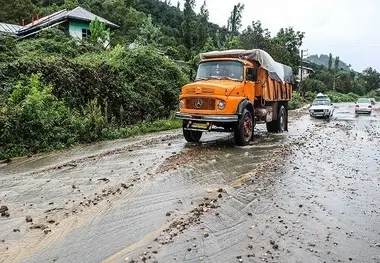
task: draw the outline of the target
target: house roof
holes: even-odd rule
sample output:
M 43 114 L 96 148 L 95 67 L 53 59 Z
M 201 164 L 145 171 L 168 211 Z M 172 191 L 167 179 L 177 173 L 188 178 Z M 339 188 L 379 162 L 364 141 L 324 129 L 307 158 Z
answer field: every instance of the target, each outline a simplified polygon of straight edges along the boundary
M 95 19 L 96 18 L 100 21 L 106 24 L 110 27 L 114 28 L 118 28 L 119 26 L 103 18 L 92 13 L 81 7 L 76 7 L 76 8 L 70 11 L 66 10 L 62 10 L 37 20 L 32 23 L 30 23 L 26 26 L 30 27 L 35 26 L 39 26 L 46 23 L 52 23 L 57 22 L 63 19 L 65 20 L 67 19 L 71 19 L 84 21 L 89 22 Z
M 315 72 L 313 68 L 302 66 L 302 69 L 307 70 L 314 72 Z M 299 69 L 301 69 L 301 66 L 299 66 Z
M 91 21 L 97 18 L 102 22 L 106 24 L 110 27 L 117 28 L 119 28 L 119 26 L 109 21 L 90 12 L 81 7 L 78 7 L 68 12 L 67 17 L 69 18 L 81 20 L 86 21 Z
M 9 33 L 16 35 L 23 36 L 34 34 L 43 28 L 53 26 L 64 22 L 68 20 L 76 20 L 90 22 L 96 18 L 100 21 L 104 23 L 108 26 L 112 28 L 119 28 L 119 26 L 111 22 L 88 11 L 81 7 L 78 7 L 70 11 L 66 10 L 62 10 L 41 18 L 30 23 L 24 26 L 12 25 L 13 24 L 0 23 L 0 32 L 4 32 Z
M 12 34 L 16 34 L 16 33 L 24 28 L 25 27 L 17 25 L 5 23 L 0 23 L 0 32 Z

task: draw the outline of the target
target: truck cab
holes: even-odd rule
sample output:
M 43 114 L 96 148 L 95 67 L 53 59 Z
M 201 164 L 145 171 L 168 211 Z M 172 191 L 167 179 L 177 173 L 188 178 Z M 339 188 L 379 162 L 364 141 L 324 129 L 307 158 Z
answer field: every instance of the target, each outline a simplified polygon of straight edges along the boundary
M 262 121 L 270 123 L 273 121 L 273 115 L 277 118 L 277 108 L 275 109 L 276 114 L 273 114 L 273 105 L 272 101 L 264 99 L 263 93 L 263 89 L 270 86 L 265 80 L 269 76 L 267 71 L 261 67 L 259 61 L 250 60 L 241 56 L 235 56 L 233 52 L 230 56 L 225 52 L 218 53 L 214 55 L 205 54 L 198 67 L 196 78 L 193 82 L 182 87 L 179 99 L 179 112 L 176 113 L 176 117 L 183 120 L 183 132 L 185 139 L 189 142 L 198 142 L 205 131 L 210 131 L 233 132 L 235 141 L 237 145 L 248 145 L 253 136 L 254 127 L 257 121 Z M 286 110 L 284 107 L 281 125 L 278 123 L 267 125 L 268 130 L 273 131 L 286 130 L 287 126 Z M 273 96 L 274 92 L 269 92 L 267 97 Z

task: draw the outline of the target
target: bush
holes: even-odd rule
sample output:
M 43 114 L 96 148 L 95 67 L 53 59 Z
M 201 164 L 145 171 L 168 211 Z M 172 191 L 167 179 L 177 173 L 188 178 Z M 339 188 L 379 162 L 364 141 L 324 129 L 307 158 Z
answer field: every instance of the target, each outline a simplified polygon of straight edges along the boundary
M 1 142 L 0 149 L 0 159 L 12 156 L 33 153 L 43 150 L 60 148 L 70 145 L 79 140 L 78 136 L 82 127 L 76 114 L 60 101 L 52 94 L 52 87 L 45 85 L 41 82 L 40 75 L 33 74 L 27 83 L 18 83 L 0 113 L 0 138 Z
M 65 101 L 70 107 L 79 111 L 89 102 L 96 99 L 106 120 L 115 122 L 119 125 L 129 125 L 138 123 L 142 121 L 151 121 L 168 117 L 171 111 L 175 109 L 177 103 L 180 87 L 186 83 L 186 76 L 175 63 L 160 55 L 153 49 L 146 47 L 129 50 L 116 45 L 115 48 L 101 52 L 91 53 L 86 53 L 73 59 L 57 56 L 26 61 L 22 60 L 10 63 L 0 68 L 0 84 L 3 88 L 2 93 L 10 93 L 18 80 L 30 75 L 40 73 L 44 82 L 49 83 L 54 87 L 53 93 L 57 98 Z
M 290 102 L 289 100 L 288 109 L 291 110 L 292 110 L 300 108 L 304 106 L 310 102 L 311 101 L 310 96 L 313 96 L 310 94 L 304 97 L 298 92 L 293 92 L 292 96 L 292 100 Z
M 19 42 L 14 46 L 7 45 L 8 38 L 0 42 L 0 49 L 6 51 L 0 62 L 0 159 L 69 146 L 81 142 L 90 142 L 98 140 L 133 136 L 137 134 L 177 127 L 178 121 L 166 120 L 176 108 L 180 87 L 186 83 L 187 78 L 181 68 L 172 61 L 162 56 L 153 47 L 141 47 L 134 49 L 128 49 L 118 45 L 107 50 L 100 49 L 90 43 L 77 43 L 60 31 L 48 30 L 43 32 L 36 38 Z
M 343 102 L 355 102 L 360 96 L 351 92 L 347 94 L 345 94 L 337 92 L 330 92 L 332 91 L 326 93 L 326 95 L 330 98 L 332 102 L 338 103 Z

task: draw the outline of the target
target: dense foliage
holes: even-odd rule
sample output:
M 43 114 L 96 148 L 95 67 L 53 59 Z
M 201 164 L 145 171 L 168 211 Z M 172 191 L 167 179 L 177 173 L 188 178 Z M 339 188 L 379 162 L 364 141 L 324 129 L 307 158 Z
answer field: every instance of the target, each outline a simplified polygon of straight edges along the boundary
M 43 31 L 39 37 L 19 42 L 4 54 L 5 62 L 0 63 L 0 158 L 37 152 L 42 150 L 59 148 L 79 142 L 87 142 L 107 138 L 114 138 L 116 133 L 123 136 L 135 134 L 134 130 L 121 128 L 137 124 L 146 130 L 140 123 L 169 118 L 175 108 L 180 88 L 186 81 L 184 72 L 171 60 L 161 55 L 152 46 L 141 46 L 131 49 L 118 45 L 106 50 L 96 42 L 77 43 L 58 29 Z M 0 47 L 6 45 L 10 39 L 0 38 Z
M 337 63 L 338 59 L 334 59 L 334 63 L 331 68 L 311 63 L 308 66 L 313 68 L 315 72 L 309 77 L 302 82 L 300 88 L 302 93 L 311 92 L 315 93 L 320 92 L 324 93 L 331 92 L 336 96 L 337 93 L 348 94 L 355 94 L 359 96 L 376 97 L 380 96 L 380 73 L 375 70 L 376 69 L 368 68 L 360 73 L 354 71 L 339 67 Z M 336 102 L 344 101 L 350 98 L 355 98 L 355 96 L 342 96 L 341 99 L 337 99 Z M 356 100 L 354 99 L 350 101 Z

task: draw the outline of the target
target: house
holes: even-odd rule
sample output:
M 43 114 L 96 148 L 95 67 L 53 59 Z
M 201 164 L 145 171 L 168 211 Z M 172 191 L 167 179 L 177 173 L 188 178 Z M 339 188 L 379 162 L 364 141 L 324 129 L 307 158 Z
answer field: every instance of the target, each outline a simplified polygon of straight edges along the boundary
M 89 25 L 91 21 L 97 18 L 99 21 L 104 23 L 107 27 L 111 29 L 115 29 L 119 28 L 119 26 L 111 22 L 88 11 L 81 7 L 78 7 L 70 11 L 66 10 L 62 10 L 47 16 L 34 20 L 33 17 L 32 22 L 26 25 L 17 25 L 4 23 L 0 23 L 0 34 L 8 34 L 17 38 L 20 39 L 31 37 L 35 35 L 42 30 L 60 25 L 64 27 L 72 37 L 80 40 L 90 35 Z
M 311 74 L 315 72 L 313 69 L 308 67 L 302 66 L 302 80 L 306 79 Z M 301 66 L 299 66 L 298 76 L 297 74 L 296 79 L 296 80 L 298 83 L 301 79 Z

